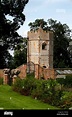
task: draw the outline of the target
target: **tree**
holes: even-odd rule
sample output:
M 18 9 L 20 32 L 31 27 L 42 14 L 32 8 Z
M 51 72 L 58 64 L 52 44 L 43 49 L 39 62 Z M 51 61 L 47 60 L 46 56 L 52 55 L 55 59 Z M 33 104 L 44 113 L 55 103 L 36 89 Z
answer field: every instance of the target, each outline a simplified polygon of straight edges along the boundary
M 23 38 L 22 40 L 23 42 L 18 44 L 15 49 L 14 52 L 14 61 L 13 59 L 14 63 L 13 61 L 15 68 L 25 63 L 27 63 L 27 38 Z
M 37 19 L 33 22 L 31 22 L 27 25 L 30 26 L 30 30 L 36 30 L 40 27 L 44 30 L 46 30 L 47 26 L 47 22 L 45 21 L 44 20 L 44 19 Z
M 50 27 L 49 26 L 50 30 L 52 30 L 54 33 L 54 67 L 61 67 L 59 68 L 66 67 L 70 67 L 71 62 L 69 57 L 69 53 L 68 53 L 67 49 L 69 45 L 69 35 L 67 35 L 71 32 L 70 31 L 69 27 L 65 24 L 61 24 L 61 22 L 57 22 L 56 20 L 54 21 L 53 19 L 49 19 L 48 22 L 48 23 Z
M 61 22 L 57 22 L 57 20 L 49 19 L 48 18 L 47 22 L 43 20 L 45 19 L 36 19 L 35 22 L 31 22 L 29 23 L 30 29 L 31 30 L 35 30 L 39 28 L 40 26 L 44 29 L 43 30 L 49 31 L 53 31 L 54 35 L 54 47 L 53 52 L 54 50 L 53 57 L 53 64 L 54 68 L 70 67 L 71 65 L 71 61 L 69 55 L 69 51 L 68 53 L 67 49 L 69 45 L 70 37 L 70 35 L 69 35 L 71 31 L 68 26 L 67 24 L 62 24 Z
M 8 54 L 8 49 L 12 49 L 19 43 L 20 43 L 22 37 L 17 33 L 17 30 L 20 28 L 21 24 L 22 26 L 25 20 L 25 14 L 24 16 L 23 11 L 25 7 L 25 6 L 28 2 L 30 0 L 0 0 L 0 63 L 2 62 L 2 66 L 0 65 L 0 68 L 2 68 L 4 63 L 5 63 L 5 60 L 3 60 L 7 58 L 6 57 L 4 53 L 7 52 Z M 10 16 L 11 16 L 11 20 L 7 18 Z

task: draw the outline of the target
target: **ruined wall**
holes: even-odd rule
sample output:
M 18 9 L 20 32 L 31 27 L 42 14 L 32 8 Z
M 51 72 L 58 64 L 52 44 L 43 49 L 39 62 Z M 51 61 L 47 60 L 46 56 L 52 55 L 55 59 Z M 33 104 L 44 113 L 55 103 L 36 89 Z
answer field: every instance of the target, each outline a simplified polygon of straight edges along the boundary
M 26 72 L 27 68 L 27 65 L 24 64 L 20 66 L 15 69 L 19 69 L 20 71 L 19 75 L 18 76 L 22 79 L 26 77 L 27 71 Z
M 35 67 L 35 78 L 38 79 L 45 79 L 46 80 L 52 78 L 50 79 L 55 79 L 56 77 L 56 71 L 55 70 L 50 68 L 51 69 L 44 68 L 36 64 Z
M 3 78 L 3 84 L 8 84 L 8 75 L 4 73 L 4 70 L 3 72 L 4 69 L 0 69 L 0 78 Z
M 27 72 L 27 65 L 24 64 L 16 68 L 16 69 L 20 70 L 20 72 L 18 76 L 22 79 L 26 78 Z M 0 78 L 3 78 L 3 84 L 9 84 L 9 78 L 8 74 L 4 73 L 3 70 L 5 69 L 1 69 L 0 72 Z M 13 83 L 15 79 L 16 81 L 16 76 L 14 75 L 12 79 Z
M 0 69 L 0 78 L 3 78 L 4 76 L 4 74 L 3 69 Z
M 43 69 L 44 79 L 47 79 L 45 80 L 52 78 L 50 79 L 55 79 L 55 70 L 53 69 Z

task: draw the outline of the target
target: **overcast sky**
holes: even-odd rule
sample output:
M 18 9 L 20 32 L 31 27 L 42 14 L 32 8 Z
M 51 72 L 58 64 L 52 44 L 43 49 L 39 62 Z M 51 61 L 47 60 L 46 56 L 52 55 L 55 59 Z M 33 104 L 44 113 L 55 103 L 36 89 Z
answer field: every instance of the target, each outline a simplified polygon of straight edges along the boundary
M 65 23 L 70 27 L 71 30 L 72 28 L 72 0 L 29 0 L 29 1 L 26 5 L 24 11 L 24 12 L 26 19 L 23 26 L 21 26 L 21 27 L 18 31 L 18 33 L 24 37 L 27 36 L 27 33 L 30 29 L 31 28 L 27 25 L 31 22 L 33 22 L 37 19 L 42 19 L 42 18 L 46 21 L 51 18 L 55 20 L 60 21 L 62 24 Z

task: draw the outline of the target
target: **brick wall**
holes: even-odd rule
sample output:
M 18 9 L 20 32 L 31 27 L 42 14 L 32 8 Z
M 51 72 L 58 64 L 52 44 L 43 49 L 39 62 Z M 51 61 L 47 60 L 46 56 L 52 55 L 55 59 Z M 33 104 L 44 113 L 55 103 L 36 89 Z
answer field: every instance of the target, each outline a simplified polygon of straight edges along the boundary
M 19 69 L 20 71 L 19 75 L 18 76 L 22 79 L 26 77 L 26 75 L 27 65 L 24 64 L 20 66 L 15 69 Z
M 4 74 L 3 69 L 0 69 L 0 78 L 3 78 L 4 76 Z
M 54 74 L 56 73 L 54 69 L 50 69 L 44 68 L 40 66 L 37 64 L 35 64 L 35 78 L 39 79 L 43 78 L 47 80 L 48 79 L 50 78 L 55 79 L 56 75 Z M 19 69 L 20 70 L 19 77 L 22 79 L 26 78 L 27 72 L 27 65 L 24 64 L 20 66 L 15 69 Z M 2 78 L 3 76 L 4 80 L 4 84 L 7 84 L 8 80 L 7 76 L 4 74 L 3 70 L 0 70 L 0 78 Z
M 41 67 L 40 66 L 36 64 L 35 67 L 35 78 L 40 79 L 42 78 L 47 80 L 48 79 L 50 78 L 55 79 L 56 75 L 55 74 L 55 70 L 50 68 L 50 69 L 45 68 Z
M 44 79 L 46 79 L 46 80 L 50 78 L 53 79 L 55 79 L 55 73 L 54 69 L 45 69 L 43 68 Z
M 27 70 L 26 72 L 27 68 L 27 65 L 24 64 L 15 69 L 19 69 L 20 71 L 19 77 L 22 78 L 20 79 L 26 78 Z M 8 84 L 8 82 L 9 78 L 7 74 L 4 74 L 3 69 L 0 69 L 0 78 L 3 78 L 3 82 L 4 84 Z

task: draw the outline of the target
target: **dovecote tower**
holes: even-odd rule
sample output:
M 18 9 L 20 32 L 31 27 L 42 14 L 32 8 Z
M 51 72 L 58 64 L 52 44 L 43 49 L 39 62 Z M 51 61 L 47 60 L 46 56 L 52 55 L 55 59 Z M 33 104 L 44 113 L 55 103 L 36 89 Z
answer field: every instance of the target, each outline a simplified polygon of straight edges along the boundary
M 37 64 L 41 66 L 41 67 L 48 68 L 53 68 L 53 32 L 49 31 L 48 32 L 44 31 L 41 27 L 37 30 L 35 31 L 28 31 L 27 35 L 28 39 L 27 55 L 27 62 L 34 62 L 32 63 Z

